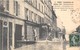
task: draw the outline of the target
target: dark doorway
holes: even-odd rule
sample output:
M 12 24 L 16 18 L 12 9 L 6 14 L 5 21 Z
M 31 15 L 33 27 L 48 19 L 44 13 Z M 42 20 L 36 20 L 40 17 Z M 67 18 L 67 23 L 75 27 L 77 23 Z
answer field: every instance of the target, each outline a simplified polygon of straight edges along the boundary
M 9 45 L 9 49 L 11 44 L 12 46 L 11 42 L 12 44 L 12 23 L 9 23 L 9 35 L 8 32 L 8 24 L 5 20 L 4 23 L 1 19 L 0 22 L 0 50 L 7 50 Z M 9 42 L 8 40 L 9 38 Z M 9 50 L 11 50 L 10 48 Z
M 12 42 L 12 24 L 13 23 L 9 22 L 9 50 L 11 50 Z
M 0 20 L 0 50 L 2 50 L 2 20 Z
M 21 45 L 17 42 L 22 39 L 22 25 L 20 25 L 16 24 L 15 27 L 15 48 L 21 47 Z
M 7 50 L 7 34 L 8 28 L 7 27 L 3 27 L 3 50 Z

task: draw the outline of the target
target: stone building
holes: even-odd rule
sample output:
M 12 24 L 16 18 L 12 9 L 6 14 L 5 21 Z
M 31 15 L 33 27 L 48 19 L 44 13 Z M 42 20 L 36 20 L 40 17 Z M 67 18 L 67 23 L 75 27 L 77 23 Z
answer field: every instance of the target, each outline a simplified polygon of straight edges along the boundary
M 51 1 L 49 0 L 0 0 L 0 49 L 3 50 L 14 50 L 14 49 L 22 46 L 22 43 L 26 43 L 33 42 L 37 41 L 36 42 L 40 40 L 44 40 L 48 38 L 50 34 L 51 35 L 53 33 L 51 33 L 53 29 L 54 27 L 55 29 L 56 23 L 52 21 L 57 21 L 56 20 L 55 15 L 53 14 Z M 53 19 L 54 17 L 54 20 Z
M 24 26 L 25 22 L 24 24 L 25 17 L 23 12 L 25 12 L 21 9 L 24 9 L 23 3 L 24 4 L 22 1 L 22 0 L 21 1 L 15 0 L 0 0 L 0 49 L 3 50 L 11 50 L 12 48 L 12 50 L 17 47 L 17 43 L 15 43 L 19 40 L 21 40 L 23 36 L 22 36 L 24 33 Z M 23 4 L 20 4 L 21 3 Z M 2 11 L 1 12 L 1 10 L 2 10 Z
M 43 39 L 47 39 L 51 38 L 51 40 L 53 36 L 56 36 L 52 34 L 55 34 L 57 26 L 56 18 L 57 19 L 55 12 L 54 14 L 52 3 L 51 0 L 42 0 L 42 3 L 44 3 L 44 23 L 42 23 L 43 26 L 41 27 L 46 29 L 46 30 L 42 32 L 42 34 L 41 38 Z

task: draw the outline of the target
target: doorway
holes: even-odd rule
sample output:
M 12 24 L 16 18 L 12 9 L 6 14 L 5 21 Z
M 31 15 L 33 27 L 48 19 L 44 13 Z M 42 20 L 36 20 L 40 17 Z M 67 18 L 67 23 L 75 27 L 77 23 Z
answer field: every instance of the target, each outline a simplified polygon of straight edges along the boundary
M 15 48 L 21 47 L 21 43 L 20 45 L 17 41 L 22 40 L 22 25 L 16 24 L 15 27 Z
M 8 48 L 7 49 L 8 45 L 8 26 L 6 21 L 3 22 L 3 27 L 2 32 L 3 30 L 2 39 L 2 50 L 7 50 Z
M 2 22 L 4 21 L 0 20 L 0 49 L 2 50 Z

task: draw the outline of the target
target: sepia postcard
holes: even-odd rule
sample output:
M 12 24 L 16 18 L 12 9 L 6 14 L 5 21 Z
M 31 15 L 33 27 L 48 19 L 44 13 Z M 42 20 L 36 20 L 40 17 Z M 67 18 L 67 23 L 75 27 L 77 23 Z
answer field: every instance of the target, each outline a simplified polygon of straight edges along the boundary
M 0 0 L 0 50 L 80 50 L 80 1 L 78 0 Z

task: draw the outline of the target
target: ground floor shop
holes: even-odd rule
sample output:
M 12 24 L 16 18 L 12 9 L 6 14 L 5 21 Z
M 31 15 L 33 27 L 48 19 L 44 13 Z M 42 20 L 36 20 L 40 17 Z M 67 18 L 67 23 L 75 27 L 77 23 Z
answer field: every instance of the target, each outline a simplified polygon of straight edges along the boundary
M 0 13 L 0 49 L 3 50 L 13 50 L 17 48 L 22 47 L 22 46 L 25 42 L 27 44 L 29 42 L 35 42 L 41 40 L 46 40 L 47 36 L 48 38 L 49 32 L 49 26 L 45 24 L 39 24 L 29 21 L 22 19 L 20 19 L 16 17 L 9 14 L 4 13 Z
M 3 13 L 1 14 L 0 15 L 0 49 L 3 50 L 12 50 L 20 45 L 17 44 L 17 41 L 22 39 L 22 37 L 24 34 L 24 21 L 14 18 L 13 17 L 13 16 Z
M 38 41 L 39 40 L 39 36 L 40 28 L 39 24 L 29 21 L 25 21 L 25 35 L 26 33 L 25 38 L 27 41 Z
M 9 20 L 6 16 L 2 17 L 4 16 L 0 16 L 0 49 L 3 50 L 11 50 L 12 42 L 12 30 L 13 26 L 12 28 L 13 22 L 12 24 L 12 19 L 9 18 Z
M 42 40 L 46 40 L 47 39 L 48 41 L 47 37 L 48 39 L 49 31 L 49 26 L 46 24 L 39 24 L 41 25 L 40 30 L 39 39 Z

